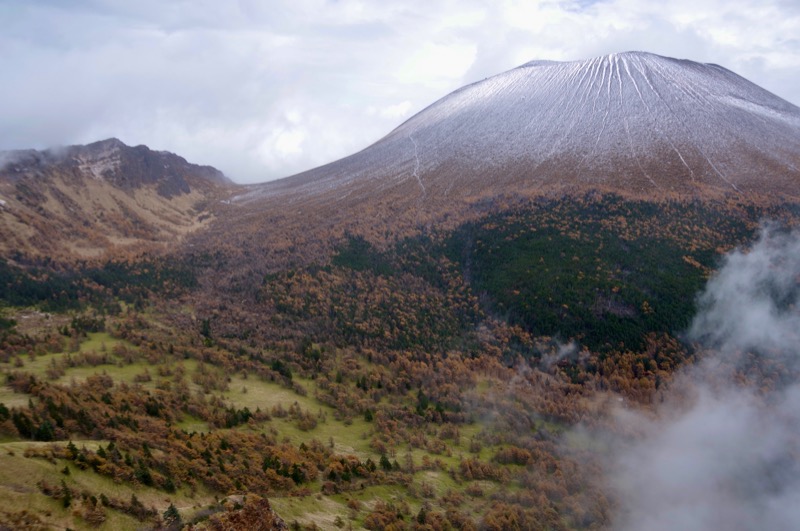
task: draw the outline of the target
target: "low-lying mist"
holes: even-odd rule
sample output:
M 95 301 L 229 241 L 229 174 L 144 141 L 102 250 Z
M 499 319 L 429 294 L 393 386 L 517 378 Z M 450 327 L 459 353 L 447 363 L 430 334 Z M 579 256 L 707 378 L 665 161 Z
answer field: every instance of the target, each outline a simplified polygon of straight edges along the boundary
M 631 442 L 616 441 L 610 480 L 620 506 L 614 521 L 614 529 L 645 531 L 670 530 L 755 530 L 800 529 L 800 383 L 797 378 L 800 349 L 800 312 L 798 308 L 800 269 L 800 231 L 787 232 L 767 225 L 750 249 L 730 252 L 697 301 L 699 309 L 687 336 L 699 346 L 699 361 L 678 375 L 655 409 L 654 416 L 621 411 L 617 419 L 625 429 L 640 434 Z

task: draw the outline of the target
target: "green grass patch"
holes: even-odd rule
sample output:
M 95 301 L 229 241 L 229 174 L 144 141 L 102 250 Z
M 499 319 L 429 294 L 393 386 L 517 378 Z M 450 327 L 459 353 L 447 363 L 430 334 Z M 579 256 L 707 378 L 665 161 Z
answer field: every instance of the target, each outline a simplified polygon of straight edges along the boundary
M 119 344 L 124 345 L 129 348 L 135 348 L 132 344 L 112 337 L 109 333 L 105 332 L 87 333 L 87 339 L 80 344 L 79 352 L 95 352 L 99 353 L 105 351 L 110 352 L 112 348 Z
M 369 439 L 366 435 L 371 431 L 371 425 L 362 418 L 354 418 L 349 424 L 336 420 L 333 415 L 334 409 L 309 395 L 304 396 L 277 383 L 233 376 L 229 384 L 229 391 L 222 393 L 222 398 L 237 409 L 246 407 L 253 412 L 259 407 L 262 411 L 272 412 L 273 408 L 279 406 L 286 411 L 295 404 L 304 412 L 308 412 L 318 418 L 316 427 L 306 430 L 300 428 L 297 421 L 288 416 L 284 418 L 274 416 L 269 426 L 277 431 L 279 440 L 288 440 L 296 446 L 313 438 L 327 445 L 332 441 L 335 453 L 352 454 L 362 459 L 379 457 L 369 446 Z M 295 378 L 295 383 L 309 390 L 313 389 L 313 382 Z
M 196 432 L 197 433 L 209 433 L 211 429 L 208 423 L 190 415 L 184 415 L 183 420 L 175 424 L 176 427 L 188 433 Z
M 316 427 L 310 430 L 304 431 L 298 428 L 295 421 L 288 419 L 273 419 L 269 425 L 278 431 L 280 440 L 287 440 L 295 446 L 314 438 L 326 445 L 333 439 L 333 450 L 339 454 L 351 454 L 362 460 L 370 458 L 377 462 L 380 456 L 369 447 L 369 439 L 366 435 L 371 428 L 370 424 L 362 420 L 354 420 L 350 426 L 329 417 L 325 422 L 318 422 Z
M 128 484 L 121 484 L 88 470 L 81 470 L 72 463 L 65 460 L 55 459 L 51 462 L 45 459 L 24 457 L 25 449 L 32 447 L 48 447 L 53 444 L 63 445 L 64 443 L 13 442 L 0 444 L 0 497 L 3 511 L 10 513 L 26 510 L 35 513 L 49 526 L 54 528 L 91 529 L 86 521 L 72 515 L 76 501 L 71 508 L 65 509 L 61 501 L 46 497 L 37 486 L 37 482 L 44 480 L 52 485 L 59 485 L 63 479 L 67 486 L 75 493 L 87 492 L 99 498 L 100 494 L 126 501 L 134 494 L 146 506 L 152 506 L 161 514 L 172 502 L 183 511 L 196 506 L 202 506 L 212 502 L 214 497 L 200 489 L 192 496 L 188 489 L 182 489 L 174 494 L 167 496 L 161 491 L 145 487 L 134 487 Z M 107 519 L 98 529 L 138 530 L 144 524 L 123 513 L 110 509 L 106 509 Z M 97 449 L 101 441 L 74 441 L 76 446 Z M 65 467 L 69 468 L 69 476 L 62 473 Z
M 302 409 L 314 412 L 322 408 L 331 409 L 310 396 L 303 396 L 294 391 L 274 382 L 270 382 L 252 378 L 246 378 L 236 375 L 230 377 L 229 390 L 222 394 L 222 398 L 238 408 L 246 407 L 254 411 L 257 407 L 264 411 L 269 411 L 275 406 L 279 405 L 286 409 L 296 402 Z
M 439 498 L 449 490 L 460 490 L 464 487 L 454 481 L 447 472 L 439 471 L 421 471 L 414 474 L 414 482 L 418 485 L 427 484 L 434 488 L 435 498 Z
M 304 497 L 270 497 L 270 504 L 278 515 L 290 526 L 296 522 L 305 526 L 315 525 L 323 529 L 338 529 L 335 524 L 337 516 L 345 523 L 349 522 L 349 510 L 345 504 L 334 497 L 317 494 Z M 355 524 L 353 528 L 361 528 Z
M 0 402 L 9 408 L 16 407 L 23 407 L 27 406 L 30 399 L 30 395 L 23 393 L 17 393 L 7 386 L 5 385 L 0 386 Z

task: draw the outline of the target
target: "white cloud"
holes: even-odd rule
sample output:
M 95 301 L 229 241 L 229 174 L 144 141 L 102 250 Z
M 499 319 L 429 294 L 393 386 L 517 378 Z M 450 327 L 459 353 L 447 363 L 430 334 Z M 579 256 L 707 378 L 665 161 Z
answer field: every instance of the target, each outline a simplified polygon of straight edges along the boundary
M 800 320 L 797 304 L 800 293 L 800 232 L 783 234 L 767 229 L 748 253 L 738 250 L 730 254 L 699 300 L 700 308 L 689 335 L 711 350 L 701 364 L 691 366 L 676 378 L 671 390 L 657 406 L 658 418 L 626 412 L 620 419 L 622 425 L 644 434 L 640 439 L 615 441 L 611 475 L 619 504 L 614 529 L 652 531 L 679 529 L 688 531 L 786 529 L 800 529 L 800 465 L 797 459 L 800 437 L 800 398 L 798 333 Z
M 306 133 L 300 129 L 293 129 L 279 132 L 276 136 L 274 144 L 274 149 L 281 155 L 297 155 L 302 154 L 302 144 L 306 137 Z
M 534 59 L 570 60 L 588 58 L 616 51 L 640 50 L 722 64 L 796 104 L 800 102 L 797 74 L 800 58 L 800 5 L 782 0 L 678 0 L 668 3 L 636 0 L 576 1 L 535 1 L 421 0 L 376 2 L 364 0 L 290 0 L 222 2 L 83 0 L 4 0 L 0 5 L 0 117 L 0 150 L 87 142 L 110 136 L 177 152 L 190 160 L 215 165 L 239 181 L 262 181 L 292 174 L 349 154 L 384 136 L 404 119 L 456 88 Z M 287 129 L 286 114 L 290 109 L 302 115 L 302 127 Z M 280 148 L 269 139 L 282 138 Z
M 455 83 L 460 83 L 464 75 L 474 61 L 476 50 L 475 44 L 460 42 L 442 44 L 424 43 L 398 66 L 395 76 L 398 81 L 406 85 L 420 84 L 431 85 L 438 88 L 450 87 Z
M 797 282 L 800 277 L 800 237 L 794 234 L 782 234 L 770 229 L 765 230 L 751 252 L 736 250 L 727 256 L 722 268 L 716 276 L 710 280 L 706 290 L 699 300 L 701 312 L 694 321 L 690 332 L 693 337 L 724 351 L 749 350 L 786 351 L 800 342 L 800 314 L 794 309 L 798 302 Z
M 396 119 L 402 118 L 408 115 L 412 109 L 412 103 L 408 100 L 406 100 L 396 104 L 392 104 L 382 108 L 371 107 L 366 111 L 370 115 L 376 115 L 383 118 Z

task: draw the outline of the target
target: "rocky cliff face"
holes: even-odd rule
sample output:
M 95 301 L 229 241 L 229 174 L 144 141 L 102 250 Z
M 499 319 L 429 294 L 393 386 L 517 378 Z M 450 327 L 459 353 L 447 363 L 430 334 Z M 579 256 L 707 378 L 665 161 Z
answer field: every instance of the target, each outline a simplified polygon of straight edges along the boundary
M 44 151 L 25 150 L 0 153 L 0 174 L 18 179 L 25 176 L 44 178 L 53 173 L 65 174 L 77 181 L 88 178 L 109 183 L 120 189 L 130 191 L 155 184 L 161 196 L 168 198 L 192 192 L 189 181 L 203 181 L 223 185 L 232 184 L 222 172 L 212 167 L 191 164 L 181 157 L 167 151 L 154 151 L 143 145 L 131 147 L 113 138 L 86 145 L 80 145 Z
M 195 165 L 172 153 L 153 151 L 145 146 L 130 147 L 115 138 L 90 144 L 43 151 L 29 150 L 5 152 L 0 159 L 0 252 L 4 255 L 18 254 L 45 255 L 63 258 L 77 257 L 84 258 L 103 257 L 116 252 L 168 245 L 209 222 L 218 197 L 226 195 L 234 186 L 222 173 L 212 167 Z

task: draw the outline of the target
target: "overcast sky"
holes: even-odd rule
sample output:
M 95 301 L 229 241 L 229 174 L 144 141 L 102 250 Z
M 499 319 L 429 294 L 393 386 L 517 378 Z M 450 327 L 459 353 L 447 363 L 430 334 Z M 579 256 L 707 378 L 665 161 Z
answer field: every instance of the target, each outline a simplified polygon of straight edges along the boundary
M 377 140 L 411 116 L 452 90 L 535 59 L 574 60 L 633 50 L 720 64 L 800 106 L 800 2 L 796 0 L 614 0 L 602 1 L 373 0 L 0 0 L 0 150 L 67 145 L 117 137 L 126 143 L 175 152 L 194 162 L 214 165 L 237 182 L 260 182 L 286 176 L 350 155 Z

